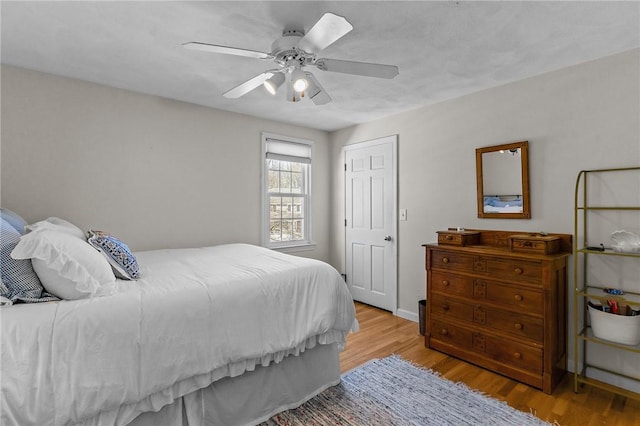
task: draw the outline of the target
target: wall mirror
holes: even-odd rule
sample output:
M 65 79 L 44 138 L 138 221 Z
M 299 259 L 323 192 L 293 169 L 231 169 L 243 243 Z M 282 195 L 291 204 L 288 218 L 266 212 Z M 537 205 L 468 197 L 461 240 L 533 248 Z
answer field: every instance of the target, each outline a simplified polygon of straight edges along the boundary
M 523 141 L 476 149 L 477 193 L 478 218 L 499 218 L 530 219 L 528 160 L 528 141 Z

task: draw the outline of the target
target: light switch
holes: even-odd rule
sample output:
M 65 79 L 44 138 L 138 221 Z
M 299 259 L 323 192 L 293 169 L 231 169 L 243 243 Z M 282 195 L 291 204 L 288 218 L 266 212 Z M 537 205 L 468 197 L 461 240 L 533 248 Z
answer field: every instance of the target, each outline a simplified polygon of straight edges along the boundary
M 407 219 L 407 209 L 400 209 L 400 220 L 402 221 L 406 221 Z

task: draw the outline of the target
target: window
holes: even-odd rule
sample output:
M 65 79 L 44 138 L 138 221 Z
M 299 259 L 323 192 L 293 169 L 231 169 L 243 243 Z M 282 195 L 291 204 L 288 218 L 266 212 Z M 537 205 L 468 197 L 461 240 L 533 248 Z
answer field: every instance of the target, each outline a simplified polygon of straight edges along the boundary
M 310 141 L 263 133 L 262 137 L 263 153 L 263 245 L 272 248 L 307 248 L 313 244 L 311 237 L 311 204 L 310 183 L 313 142 Z

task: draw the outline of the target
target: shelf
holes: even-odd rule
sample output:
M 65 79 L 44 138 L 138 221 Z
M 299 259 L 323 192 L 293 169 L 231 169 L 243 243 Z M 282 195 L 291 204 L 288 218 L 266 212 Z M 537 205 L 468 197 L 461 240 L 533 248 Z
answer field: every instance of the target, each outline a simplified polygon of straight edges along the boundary
M 640 294 L 632 292 L 626 292 L 622 295 L 617 295 L 609 294 L 604 292 L 604 287 L 593 286 L 589 286 L 584 289 L 576 289 L 579 296 L 581 296 L 599 300 L 601 301 L 614 300 L 621 302 L 625 304 L 636 305 L 640 305 Z
M 604 285 L 590 285 L 586 282 L 590 272 L 594 271 L 595 264 L 602 265 L 603 262 L 592 262 L 595 258 L 588 255 L 610 256 L 611 260 L 606 262 L 606 266 L 609 270 L 604 281 L 616 282 L 616 271 L 621 271 L 625 268 L 640 268 L 640 262 L 623 262 L 621 258 L 634 258 L 640 260 L 640 253 L 621 252 L 613 251 L 611 247 L 606 247 L 603 251 L 586 248 L 594 245 L 587 234 L 591 231 L 588 225 L 592 216 L 588 212 L 595 211 L 605 211 L 632 212 L 634 217 L 638 216 L 635 212 L 640 212 L 637 198 L 634 193 L 622 192 L 616 193 L 616 185 L 604 185 L 610 172 L 617 174 L 626 173 L 622 178 L 636 179 L 640 174 L 640 166 L 614 169 L 584 170 L 579 172 L 576 180 L 574 204 L 574 241 L 584 241 L 584 247 L 574 247 L 574 310 L 573 318 L 574 330 L 574 391 L 578 393 L 579 385 L 585 384 L 603 389 L 627 397 L 640 400 L 640 393 L 587 377 L 591 369 L 640 383 L 640 377 L 636 377 L 608 369 L 604 366 L 591 365 L 587 359 L 588 345 L 603 345 L 618 351 L 611 356 L 620 357 L 631 357 L 632 362 L 636 362 L 636 354 L 640 354 L 640 344 L 632 346 L 609 341 L 595 337 L 589 323 L 587 304 L 590 299 L 604 304 L 609 300 L 616 300 L 619 304 L 634 307 L 640 306 L 640 281 L 637 289 L 632 287 L 634 291 L 628 291 L 629 285 L 625 285 L 624 295 L 614 295 L 603 292 Z M 603 199 L 595 195 L 592 201 L 589 196 L 596 193 L 589 193 L 587 186 L 592 174 L 597 181 L 615 196 L 607 198 L 618 199 L 626 199 L 627 205 L 603 205 Z M 614 219 L 616 215 L 606 215 L 607 218 Z M 591 347 L 599 352 L 602 348 Z M 612 221 L 606 225 L 615 226 Z M 582 371 L 577 370 L 582 363 Z
M 640 394 L 620 388 L 614 386 L 604 382 L 584 376 L 577 376 L 575 381 L 579 384 L 585 384 L 605 390 L 614 393 L 621 395 L 625 397 L 640 401 Z M 593 366 L 589 366 L 589 368 L 598 368 Z
M 582 340 L 587 341 L 627 351 L 629 352 L 640 353 L 640 344 L 632 346 L 605 340 L 595 337 L 590 327 L 587 326 L 580 331 L 576 336 Z M 618 373 L 616 374 L 626 377 L 628 377 Z
M 615 251 L 606 247 L 604 251 L 596 250 L 592 250 L 583 248 L 581 249 L 577 249 L 576 252 L 581 253 L 600 255 L 615 256 L 631 257 L 635 257 L 640 258 L 640 253 L 620 252 Z
M 616 210 L 614 211 L 629 210 L 633 211 L 636 210 L 640 210 L 640 206 L 621 206 L 617 207 L 605 206 L 593 206 L 591 207 L 579 206 L 575 208 L 577 209 L 575 210 L 582 210 L 586 211 L 591 210 Z

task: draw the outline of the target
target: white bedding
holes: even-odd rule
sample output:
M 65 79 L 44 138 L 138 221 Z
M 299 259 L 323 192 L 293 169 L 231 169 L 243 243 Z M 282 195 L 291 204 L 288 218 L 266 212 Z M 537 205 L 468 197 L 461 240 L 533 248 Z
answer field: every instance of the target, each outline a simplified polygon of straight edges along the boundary
M 179 397 L 206 386 L 219 378 L 239 375 L 259 364 L 265 365 L 319 344 L 343 343 L 350 328 L 357 327 L 352 299 L 342 279 L 335 269 L 322 262 L 286 255 L 244 243 L 196 249 L 162 250 L 136 253 L 143 278 L 135 282 L 120 282 L 122 289 L 117 295 L 85 300 L 19 305 L 1 308 L 1 359 L 2 424 L 30 425 L 61 425 L 79 423 L 89 425 L 126 424 L 142 412 L 155 411 Z

